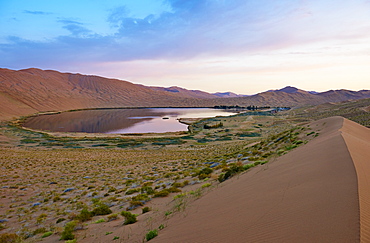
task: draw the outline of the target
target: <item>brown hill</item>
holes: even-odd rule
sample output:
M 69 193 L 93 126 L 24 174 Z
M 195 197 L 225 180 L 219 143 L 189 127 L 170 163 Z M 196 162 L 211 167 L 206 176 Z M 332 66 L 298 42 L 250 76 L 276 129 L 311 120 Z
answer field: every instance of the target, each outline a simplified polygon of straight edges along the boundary
M 259 106 L 285 106 L 294 107 L 308 105 L 317 105 L 330 102 L 338 102 L 350 100 L 355 100 L 359 99 L 370 98 L 370 90 L 353 91 L 345 90 L 341 90 L 329 91 L 321 93 L 317 93 L 304 91 L 291 87 L 287 87 L 280 90 L 263 92 L 255 95 L 245 97 L 231 98 L 225 98 L 221 100 L 213 100 L 213 103 L 217 103 L 223 102 L 226 104 L 237 104 L 240 106 L 256 105 Z
M 55 71 L 45 71 L 34 68 L 16 71 L 5 69 L 0 69 L 0 102 L 7 105 L 0 108 L 0 116 L 7 118 L 33 113 L 37 111 L 64 110 L 87 108 L 120 107 L 142 107 L 165 106 L 197 106 L 200 102 L 195 99 L 179 97 L 175 94 L 162 91 L 124 81 L 113 79 L 109 79 L 96 76 L 90 76 L 78 74 L 62 73 Z
M 89 108 L 124 107 L 212 107 L 217 105 L 262 106 L 291 106 L 315 105 L 330 102 L 337 102 L 352 99 L 370 98 L 370 91 L 365 90 L 356 92 L 345 90 L 330 91 L 316 94 L 300 90 L 293 87 L 287 87 L 280 90 L 270 91 L 244 97 L 220 98 L 216 95 L 196 90 L 188 90 L 177 87 L 164 88 L 158 87 L 149 87 L 115 79 L 111 79 L 95 76 L 66 73 L 62 73 L 55 71 L 31 68 L 17 71 L 6 69 L 0 69 L 0 100 L 1 104 L 0 111 L 0 120 L 9 119 L 42 111 L 56 111 Z
M 227 181 L 187 207 L 186 212 L 177 215 L 169 220 L 167 227 L 152 242 L 361 242 L 369 242 L 370 234 L 369 214 L 370 214 L 369 197 L 370 183 L 366 175 L 370 173 L 370 166 L 368 159 L 370 155 L 370 130 L 342 117 L 333 117 L 320 120 L 311 124 L 320 134 L 317 138 L 272 162 L 254 169 L 236 178 Z
M 158 91 L 170 92 L 171 93 L 176 94 L 177 97 L 191 98 L 208 99 L 212 98 L 216 98 L 219 97 L 203 91 L 197 90 L 189 90 L 175 86 L 173 86 L 171 87 L 166 88 L 162 87 L 149 87 L 152 89 Z

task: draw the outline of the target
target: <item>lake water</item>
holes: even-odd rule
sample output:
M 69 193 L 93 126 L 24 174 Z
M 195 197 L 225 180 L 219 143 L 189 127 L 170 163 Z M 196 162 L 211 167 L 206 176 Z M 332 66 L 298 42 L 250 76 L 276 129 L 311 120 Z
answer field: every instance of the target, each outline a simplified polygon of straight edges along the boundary
M 144 109 L 117 109 L 95 110 L 87 110 L 70 112 L 66 112 L 58 114 L 44 115 L 28 118 L 23 126 L 33 129 L 56 132 L 74 132 L 97 133 L 119 134 L 132 133 L 157 133 L 181 131 L 187 131 L 187 125 L 181 123 L 176 119 L 183 118 L 205 118 L 219 116 L 229 116 L 237 113 L 225 110 L 204 108 L 146 108 Z

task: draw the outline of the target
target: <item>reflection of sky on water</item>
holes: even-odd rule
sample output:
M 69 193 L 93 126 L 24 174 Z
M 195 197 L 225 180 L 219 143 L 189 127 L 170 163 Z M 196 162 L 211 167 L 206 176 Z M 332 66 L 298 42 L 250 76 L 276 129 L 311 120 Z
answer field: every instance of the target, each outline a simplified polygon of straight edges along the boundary
M 187 125 L 180 123 L 176 118 L 164 119 L 160 118 L 162 117 L 158 117 L 150 120 L 137 123 L 132 126 L 128 128 L 107 132 L 108 133 L 152 133 L 150 132 L 159 133 L 167 132 L 182 131 L 187 131 Z
M 176 119 L 183 118 L 205 118 L 219 116 L 230 116 L 236 113 L 223 110 L 216 109 L 200 108 L 155 108 L 149 110 L 163 114 L 164 112 L 166 115 L 139 117 L 129 117 L 129 119 L 138 119 L 151 118 L 150 120 L 146 120 L 135 124 L 127 128 L 110 131 L 105 133 L 117 134 L 122 133 L 161 133 L 166 132 L 187 131 L 187 125 L 181 123 Z M 162 119 L 165 117 L 170 119 Z

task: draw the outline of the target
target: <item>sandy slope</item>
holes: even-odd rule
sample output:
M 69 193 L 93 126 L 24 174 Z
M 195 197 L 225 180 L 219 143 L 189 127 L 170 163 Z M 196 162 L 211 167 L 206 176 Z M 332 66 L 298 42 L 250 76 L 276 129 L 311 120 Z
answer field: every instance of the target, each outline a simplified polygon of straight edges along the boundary
M 370 179 L 365 176 L 370 173 L 369 159 L 370 155 L 370 130 L 357 124 L 340 117 L 332 117 L 312 123 L 310 127 L 319 131 L 320 135 L 309 143 L 281 157 L 274 162 L 255 168 L 239 177 L 227 181 L 188 207 L 186 212 L 170 219 L 168 226 L 151 242 L 360 242 L 369 242 L 370 236 L 370 207 L 369 200 Z
M 347 145 L 349 150 L 356 169 L 358 180 L 359 201 L 360 207 L 360 222 L 361 242 L 370 242 L 370 192 L 369 194 L 370 186 L 370 129 L 365 129 L 354 122 L 349 120 L 344 120 L 344 125 L 342 129 L 342 135 Z

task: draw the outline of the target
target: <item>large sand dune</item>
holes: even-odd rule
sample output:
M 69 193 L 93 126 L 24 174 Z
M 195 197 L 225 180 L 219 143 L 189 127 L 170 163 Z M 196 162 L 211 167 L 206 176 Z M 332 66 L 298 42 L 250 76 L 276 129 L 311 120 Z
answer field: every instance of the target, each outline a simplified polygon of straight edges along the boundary
M 272 162 L 256 168 L 238 177 L 225 182 L 189 206 L 184 213 L 179 214 L 170 219 L 167 226 L 152 242 L 361 242 L 370 242 L 370 175 L 370 130 L 355 123 L 340 117 L 332 117 L 312 123 L 311 128 L 316 129 L 320 134 L 317 138 Z
M 110 79 L 96 76 L 66 73 L 49 70 L 42 70 L 33 68 L 16 71 L 0 68 L 0 120 L 8 120 L 19 116 L 28 115 L 38 112 L 51 111 L 59 111 L 76 109 L 118 107 L 166 107 L 170 106 L 179 107 L 211 107 L 217 105 L 235 105 L 246 106 L 250 105 L 265 106 L 290 106 L 315 105 L 330 102 L 336 102 L 354 99 L 370 98 L 370 90 L 355 91 L 343 90 L 329 91 L 316 94 L 290 87 L 270 92 L 264 92 L 246 97 L 220 98 L 216 95 L 196 90 L 188 90 L 177 87 L 166 88 L 145 86 L 115 79 Z

